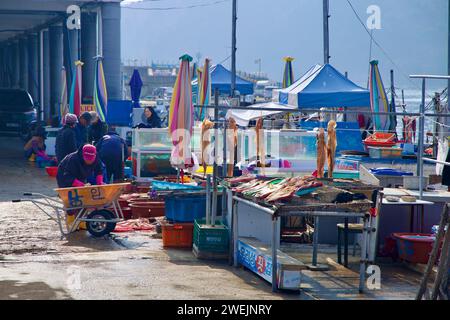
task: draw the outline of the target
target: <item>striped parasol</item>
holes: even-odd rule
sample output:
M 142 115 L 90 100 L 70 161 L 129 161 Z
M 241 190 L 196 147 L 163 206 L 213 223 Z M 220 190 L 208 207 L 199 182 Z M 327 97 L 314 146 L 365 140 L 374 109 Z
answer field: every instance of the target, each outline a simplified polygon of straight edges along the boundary
M 107 105 L 108 101 L 107 92 L 105 78 L 103 69 L 102 58 L 101 56 L 98 56 L 96 60 L 96 64 L 94 84 L 94 89 L 93 98 L 96 111 L 99 117 L 102 122 L 106 122 L 107 109 Z
M 294 59 L 293 57 L 288 56 L 283 58 L 284 62 L 285 60 L 285 64 L 283 76 L 283 80 L 282 87 L 285 88 L 289 87 L 294 81 L 294 77 L 293 73 L 292 62 Z
M 283 80 L 282 87 L 285 88 L 289 87 L 294 81 L 294 77 L 293 73 L 292 62 L 295 58 L 288 56 L 283 58 L 285 62 L 285 66 L 283 76 Z M 285 127 L 290 128 L 290 123 L 291 113 L 287 113 L 286 117 L 287 122 Z
M 60 120 L 62 125 L 66 124 L 65 123 L 65 115 L 70 112 L 69 111 L 69 106 L 67 102 L 68 97 L 67 94 L 67 75 L 64 65 L 61 70 L 61 80 L 62 86 L 60 100 Z
M 192 57 L 186 54 L 180 57 L 181 62 L 178 74 L 175 83 L 169 110 L 169 133 L 171 134 L 172 142 L 175 147 L 172 152 L 171 159 L 172 164 L 180 168 L 184 168 L 191 164 L 190 138 L 192 133 L 194 116 L 193 115 L 192 93 L 191 78 L 191 71 L 188 64 L 192 61 Z
M 211 83 L 210 64 L 210 60 L 206 57 L 205 61 L 202 74 L 200 79 L 199 77 L 199 100 L 198 105 L 202 106 L 199 111 L 199 121 L 203 121 L 208 113 L 208 109 L 203 107 L 210 104 L 211 96 Z
M 370 97 L 371 111 L 375 113 L 378 112 L 389 112 L 389 106 L 384 86 L 381 77 L 378 66 L 378 60 L 374 60 L 370 62 L 369 85 Z M 373 114 L 373 121 L 374 131 L 384 131 L 389 130 L 390 123 L 388 115 Z
M 75 71 L 73 74 L 73 78 L 71 88 L 70 98 L 69 102 L 70 112 L 75 114 L 75 115 L 79 116 L 81 111 L 81 101 L 82 79 L 82 73 L 81 69 L 84 63 L 78 60 L 76 61 L 75 62 Z

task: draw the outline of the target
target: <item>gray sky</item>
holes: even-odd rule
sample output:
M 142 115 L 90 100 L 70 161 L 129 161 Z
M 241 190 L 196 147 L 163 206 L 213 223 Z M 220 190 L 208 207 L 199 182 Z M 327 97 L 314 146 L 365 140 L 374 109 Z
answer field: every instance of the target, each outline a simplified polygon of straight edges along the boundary
M 268 73 L 272 79 L 281 81 L 283 66 L 282 56 L 290 55 L 296 58 L 293 63 L 295 79 L 315 63 L 323 63 L 322 12 L 322 0 L 238 0 L 237 51 L 237 69 L 252 72 L 259 70 L 255 60 L 261 57 L 262 71 Z M 389 69 L 394 68 L 397 87 L 415 87 L 404 75 L 423 73 L 447 74 L 448 0 L 350 0 L 365 24 L 368 17 L 366 10 L 369 5 L 378 5 L 381 10 L 381 29 L 373 32 L 374 37 L 395 63 L 397 67 L 373 44 L 372 58 L 379 60 L 385 85 L 389 85 Z M 122 59 L 138 59 L 142 61 L 176 62 L 179 56 L 187 52 L 195 58 L 199 51 L 203 59 L 209 56 L 216 64 L 230 55 L 231 39 L 231 1 L 226 1 L 209 6 L 186 9 L 153 11 L 122 9 Z M 360 85 L 366 86 L 368 67 L 370 38 L 356 18 L 346 0 L 330 0 L 330 63 L 342 72 L 348 71 L 351 79 Z M 153 8 L 184 7 L 191 5 L 210 3 L 218 0 L 147 0 L 130 6 Z M 444 82 L 433 82 L 432 87 L 444 86 Z M 224 63 L 227 68 L 231 64 L 229 60 Z

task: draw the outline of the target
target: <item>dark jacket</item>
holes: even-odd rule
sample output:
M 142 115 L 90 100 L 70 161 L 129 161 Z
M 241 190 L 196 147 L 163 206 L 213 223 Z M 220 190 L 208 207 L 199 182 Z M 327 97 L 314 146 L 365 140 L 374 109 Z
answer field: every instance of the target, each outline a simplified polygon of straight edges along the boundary
M 91 143 L 95 145 L 103 136 L 107 134 L 108 130 L 108 125 L 99 119 L 96 124 L 91 124 L 88 128 L 88 143 Z
M 79 148 L 85 144 L 88 143 L 88 128 L 82 125 L 78 122 L 74 128 L 76 135 L 77 148 Z
M 151 116 L 149 118 L 148 117 L 144 123 L 141 123 L 136 127 L 141 128 L 161 128 L 161 120 L 159 116 L 156 112 L 157 111 L 153 111 Z
M 67 125 L 59 130 L 56 137 L 55 148 L 55 154 L 59 164 L 65 157 L 65 156 L 77 150 L 77 146 L 75 129 Z
M 98 156 L 92 165 L 88 165 L 84 162 L 82 154 L 82 147 L 76 151 L 66 156 L 58 166 L 57 179 L 57 183 L 59 188 L 71 187 L 75 179 L 77 179 L 82 182 L 86 184 L 88 178 L 94 176 L 103 175 L 103 166 Z
M 108 134 L 103 136 L 96 145 L 97 152 L 102 160 L 103 161 L 107 159 L 117 161 L 117 163 L 121 163 L 128 158 L 128 149 L 125 140 L 120 137 L 117 133 L 113 132 L 108 132 Z
M 450 186 L 450 166 L 445 166 L 443 167 L 442 176 L 442 185 Z M 447 154 L 447 155 L 445 162 L 450 162 L 450 148 Z

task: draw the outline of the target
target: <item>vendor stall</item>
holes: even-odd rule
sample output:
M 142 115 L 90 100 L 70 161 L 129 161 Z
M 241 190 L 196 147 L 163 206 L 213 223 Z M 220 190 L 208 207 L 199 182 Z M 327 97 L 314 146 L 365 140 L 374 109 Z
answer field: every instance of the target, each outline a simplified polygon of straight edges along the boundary
M 374 229 L 370 210 L 374 203 L 368 199 L 378 187 L 363 185 L 357 181 L 335 179 L 335 181 L 326 179 L 318 180 L 311 177 L 296 177 L 284 179 L 251 179 L 239 178 L 228 180 L 227 184 L 229 197 L 232 197 L 233 201 L 231 212 L 232 216 L 232 243 L 234 263 L 236 267 L 239 262 L 240 248 L 248 242 L 247 237 L 255 238 L 270 247 L 271 283 L 274 291 L 280 288 L 278 266 L 280 224 L 280 217 L 299 216 L 314 217 L 314 233 L 312 263 L 307 267 L 311 270 L 323 270 L 323 266 L 317 265 L 318 240 L 320 220 L 326 217 L 359 218 L 363 225 L 360 266 L 360 280 L 359 289 L 361 293 L 364 289 L 366 267 L 371 261 L 369 257 L 369 246 L 374 240 Z M 246 181 L 236 185 L 235 181 Z M 348 222 L 346 222 L 346 230 L 348 229 Z M 366 193 L 369 197 L 361 195 Z

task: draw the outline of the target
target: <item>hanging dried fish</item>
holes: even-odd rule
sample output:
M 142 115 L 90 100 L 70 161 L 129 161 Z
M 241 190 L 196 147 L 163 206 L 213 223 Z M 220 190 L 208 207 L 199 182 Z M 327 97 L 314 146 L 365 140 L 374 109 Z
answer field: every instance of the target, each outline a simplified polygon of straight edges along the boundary
M 323 178 L 324 176 L 324 167 L 327 154 L 327 149 L 325 140 L 325 136 L 324 129 L 320 127 L 318 134 L 316 135 L 317 139 L 317 177 L 319 178 Z
M 210 119 L 205 118 L 202 123 L 201 126 L 201 163 L 204 170 L 204 176 L 206 176 L 206 169 L 210 159 L 208 149 L 209 144 L 210 146 L 211 141 L 209 133 L 209 130 L 213 128 L 214 127 L 214 123 L 209 120 Z
M 228 139 L 227 144 L 229 147 L 230 153 L 232 156 L 229 160 L 228 158 L 229 163 L 227 165 L 227 176 L 229 177 L 233 176 L 233 172 L 235 157 L 236 156 L 234 151 L 237 145 L 237 130 L 238 128 L 236 122 L 234 118 L 230 117 L 228 120 L 228 128 L 232 130 L 232 135 L 230 138 L 227 133 L 227 139 Z
M 256 151 L 257 160 L 259 159 L 262 168 L 266 167 L 265 166 L 265 159 L 264 140 L 263 121 L 262 117 L 257 120 L 255 128 L 256 138 Z
M 330 120 L 328 123 L 327 132 L 327 148 L 328 170 L 328 178 L 332 178 L 333 176 L 334 167 L 335 159 L 335 154 L 337 145 L 336 132 L 336 128 L 337 124 L 334 120 Z

